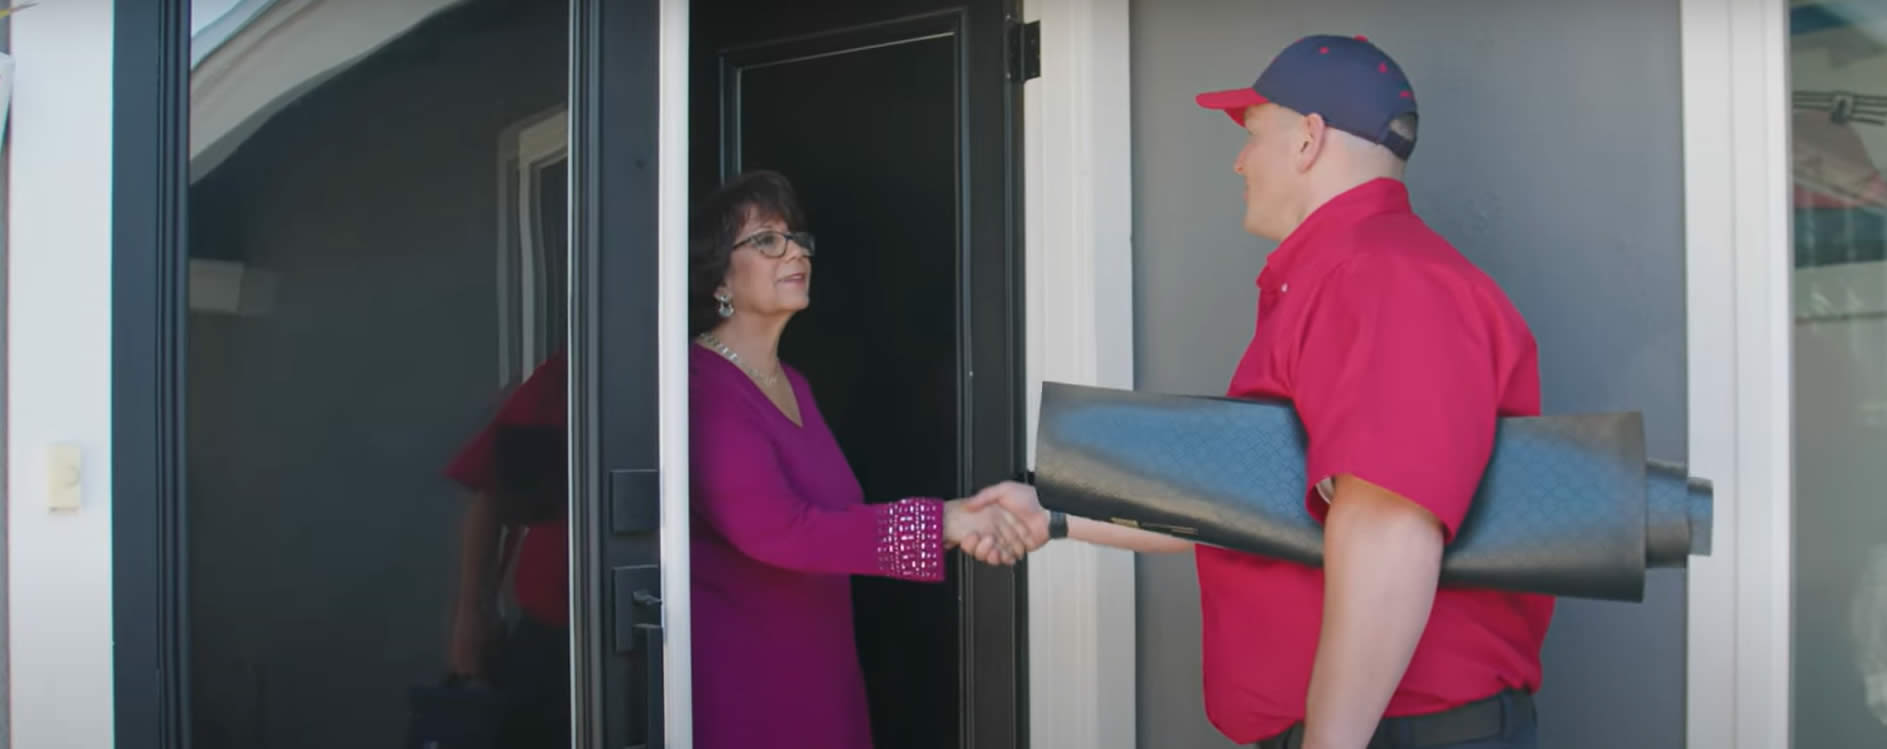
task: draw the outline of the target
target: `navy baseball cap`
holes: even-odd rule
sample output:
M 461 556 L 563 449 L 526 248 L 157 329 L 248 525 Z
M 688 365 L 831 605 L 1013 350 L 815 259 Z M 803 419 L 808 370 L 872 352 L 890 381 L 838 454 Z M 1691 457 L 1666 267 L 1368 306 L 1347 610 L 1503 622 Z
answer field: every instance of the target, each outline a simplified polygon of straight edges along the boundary
M 1331 126 L 1385 147 L 1406 161 L 1414 148 L 1414 132 L 1400 133 L 1391 127 L 1398 117 L 1417 113 L 1412 87 L 1399 65 L 1382 50 L 1362 36 L 1313 35 L 1296 41 L 1277 55 L 1250 87 L 1199 94 L 1195 100 L 1202 107 L 1224 111 L 1243 127 L 1247 107 L 1272 102 L 1303 114 L 1318 114 Z

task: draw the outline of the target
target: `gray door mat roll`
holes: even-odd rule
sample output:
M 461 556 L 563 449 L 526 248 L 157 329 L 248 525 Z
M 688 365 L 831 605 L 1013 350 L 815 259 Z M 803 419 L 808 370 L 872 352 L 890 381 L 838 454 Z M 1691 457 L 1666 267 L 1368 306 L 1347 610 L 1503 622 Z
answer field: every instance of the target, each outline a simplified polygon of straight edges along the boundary
M 1215 546 L 1310 565 L 1321 564 L 1322 528 L 1306 510 L 1305 433 L 1294 409 L 1284 402 L 1152 393 L 1049 382 L 1042 388 L 1033 479 L 1043 506 L 1073 515 L 1156 531 Z M 1641 414 L 1628 412 L 1501 418 L 1494 449 L 1468 515 L 1444 553 L 1440 584 L 1617 601 L 1642 601 L 1647 567 L 1685 567 L 1690 555 L 1709 555 L 1713 495 L 1709 481 L 1690 477 L 1680 464 L 1646 461 Z

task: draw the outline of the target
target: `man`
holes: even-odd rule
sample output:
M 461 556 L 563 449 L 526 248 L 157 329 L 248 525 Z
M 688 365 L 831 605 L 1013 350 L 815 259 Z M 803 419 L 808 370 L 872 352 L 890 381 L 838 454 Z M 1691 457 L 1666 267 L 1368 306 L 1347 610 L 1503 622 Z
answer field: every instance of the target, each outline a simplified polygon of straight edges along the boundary
M 561 350 L 552 353 L 505 399 L 497 414 L 455 455 L 444 473 L 472 495 L 459 527 L 461 547 L 447 656 L 448 681 L 457 684 L 488 683 L 503 693 L 507 707 L 501 721 L 501 746 L 567 746 L 569 742 L 568 567 L 567 527 L 566 360 Z M 499 584 L 509 574 L 518 617 L 506 632 L 497 617 Z
M 1231 740 L 1263 747 L 1533 747 L 1536 742 L 1531 694 L 1542 680 L 1539 653 L 1554 607 L 1550 597 L 1437 587 L 1442 552 L 1465 515 L 1492 448 L 1498 416 L 1538 414 L 1540 397 L 1535 341 L 1501 290 L 1413 214 L 1401 176 L 1416 141 L 1416 103 L 1408 81 L 1396 62 L 1362 37 L 1312 36 L 1285 48 L 1251 87 L 1199 95 L 1200 106 L 1225 112 L 1248 131 L 1233 170 L 1243 178 L 1246 231 L 1280 241 L 1257 280 L 1259 300 L 1255 333 L 1229 384 L 1229 396 L 1290 399 L 1308 431 L 1306 511 L 1324 525 L 1324 567 L 1320 569 L 1203 546 L 1194 549 L 1202 601 L 1205 703 L 1209 719 Z M 1037 544 L 1054 534 L 1139 551 L 1181 551 L 1193 547 L 1181 540 L 1078 518 L 1049 518 L 1024 484 L 988 488 L 979 496 L 1029 520 Z

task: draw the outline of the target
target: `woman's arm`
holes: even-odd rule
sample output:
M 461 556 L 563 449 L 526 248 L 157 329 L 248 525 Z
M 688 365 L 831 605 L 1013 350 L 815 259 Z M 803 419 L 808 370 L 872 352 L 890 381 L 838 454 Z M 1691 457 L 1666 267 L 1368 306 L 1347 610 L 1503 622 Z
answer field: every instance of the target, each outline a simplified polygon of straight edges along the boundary
M 864 504 L 840 508 L 824 507 L 808 502 L 785 479 L 784 465 L 759 426 L 737 411 L 739 405 L 698 404 L 691 438 L 693 504 L 698 516 L 744 554 L 772 565 L 805 572 L 868 575 L 920 581 L 941 581 L 944 575 L 942 558 L 945 548 L 980 534 L 1001 532 L 993 513 L 974 513 L 960 501 L 915 497 L 882 504 Z M 1012 557 L 1021 555 L 1019 540 Z

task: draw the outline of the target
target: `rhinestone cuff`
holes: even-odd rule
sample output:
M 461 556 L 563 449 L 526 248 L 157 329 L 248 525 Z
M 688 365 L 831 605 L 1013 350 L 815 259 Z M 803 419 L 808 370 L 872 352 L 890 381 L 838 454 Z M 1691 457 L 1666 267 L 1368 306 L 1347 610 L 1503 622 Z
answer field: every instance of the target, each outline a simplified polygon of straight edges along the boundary
M 943 580 L 942 519 L 942 502 L 936 499 L 909 498 L 878 506 L 878 566 L 881 574 L 899 579 L 938 581 Z

